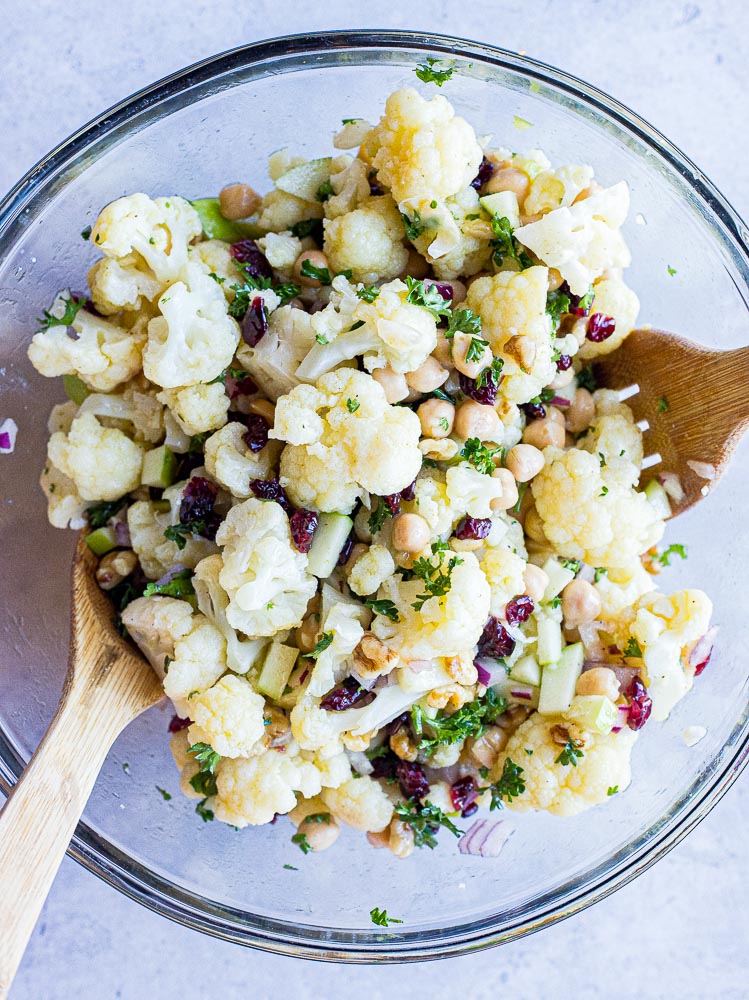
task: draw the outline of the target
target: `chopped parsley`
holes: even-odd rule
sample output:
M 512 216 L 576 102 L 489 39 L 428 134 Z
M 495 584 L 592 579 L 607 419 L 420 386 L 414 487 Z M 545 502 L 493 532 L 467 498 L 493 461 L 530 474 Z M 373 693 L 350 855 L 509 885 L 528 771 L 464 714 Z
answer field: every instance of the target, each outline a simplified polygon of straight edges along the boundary
M 330 198 L 334 193 L 331 181 L 328 179 L 321 183 L 316 192 L 315 197 L 317 201 L 324 202 Z
M 292 282 L 285 282 L 277 285 L 273 287 L 273 291 L 278 295 L 281 300 L 281 305 L 285 304 L 295 297 L 300 294 L 301 290 L 300 286 Z
M 483 696 L 463 706 L 450 716 L 441 711 L 432 719 L 427 716 L 419 704 L 414 705 L 411 710 L 412 727 L 416 738 L 420 737 L 418 749 L 430 757 L 440 746 L 453 745 L 462 741 L 469 737 L 479 738 L 507 709 L 506 701 L 490 687 Z M 427 729 L 432 735 L 424 735 Z
M 329 825 L 331 821 L 331 814 L 328 812 L 312 813 L 305 817 L 305 822 L 322 823 Z
M 533 123 L 519 116 L 515 115 L 513 118 L 513 127 L 519 130 L 524 130 L 533 127 Z
M 561 607 L 562 599 L 561 595 L 556 595 L 547 602 L 549 607 L 555 609 Z
M 509 757 L 505 759 L 502 773 L 498 780 L 490 785 L 491 799 L 490 810 L 500 809 L 504 807 L 503 799 L 509 802 L 525 792 L 526 783 L 523 777 L 524 769 L 515 763 Z
M 642 650 L 640 644 L 632 635 L 628 640 L 624 648 L 624 656 L 627 657 L 642 658 Z
M 360 121 L 364 120 L 360 118 L 346 118 L 341 120 L 343 125 L 347 125 L 355 123 L 359 121 Z
M 349 413 L 355 413 L 359 409 L 360 405 L 359 401 L 351 398 L 347 398 L 346 403 L 347 409 Z
M 298 868 L 295 867 L 287 863 L 283 865 L 283 868 L 287 870 L 298 871 Z
M 401 213 L 402 220 L 406 236 L 409 240 L 414 241 L 429 227 L 426 223 L 422 221 L 421 215 L 419 211 L 415 209 L 413 217 L 409 217 L 406 213 Z
M 614 785 L 616 786 L 610 786 L 607 791 L 607 795 L 610 796 L 614 795 L 618 793 L 619 789 L 618 785 Z
M 205 384 L 209 385 L 221 382 L 224 383 L 228 377 L 236 380 L 240 380 L 249 377 L 249 372 L 242 368 L 233 366 L 229 366 L 222 371 L 216 378 Z
M 486 475 L 491 475 L 496 467 L 494 460 L 495 455 L 503 450 L 501 446 L 496 448 L 490 448 L 483 444 L 479 438 L 475 437 L 473 438 L 468 438 L 460 452 L 460 456 L 464 458 L 478 471 Z
M 172 799 L 172 795 L 162 788 L 158 786 L 155 786 L 157 791 L 160 793 L 164 801 L 169 801 Z
M 606 459 L 604 454 L 600 452 L 599 453 L 599 459 L 600 467 L 602 468 L 606 467 Z
M 315 338 L 317 343 L 323 346 L 327 345 L 330 341 L 326 335 L 322 333 L 318 333 Z
M 658 400 L 657 407 L 657 413 L 659 414 L 667 412 L 670 410 L 670 404 L 665 396 L 660 396 Z
M 657 554 L 654 558 L 655 561 L 666 567 L 671 565 L 671 557 L 677 555 L 682 559 L 687 559 L 687 552 L 685 544 L 671 544 L 661 553 Z
M 57 317 L 47 310 L 43 310 L 43 317 L 36 320 L 40 325 L 40 331 L 45 331 L 54 326 L 70 326 L 74 320 L 81 308 L 85 306 L 87 299 L 85 296 L 77 296 L 68 290 L 68 298 L 61 298 L 64 303 L 64 312 L 61 317 Z
M 95 504 L 87 508 L 86 511 L 88 522 L 91 528 L 97 529 L 105 526 L 110 519 L 124 506 L 127 501 L 128 497 L 124 496 L 117 500 L 109 502 L 104 501 Z
M 92 226 L 88 225 L 82 230 L 80 234 L 82 239 L 86 241 L 90 239 L 92 231 Z
M 481 317 L 475 314 L 470 309 L 464 308 L 453 311 L 450 316 L 448 327 L 444 334 L 447 339 L 452 338 L 456 332 L 460 332 L 469 334 L 474 337 L 478 337 L 482 331 L 482 322 Z
M 455 398 L 441 388 L 437 388 L 430 393 L 431 397 L 447 401 L 454 404 L 456 402 Z
M 443 317 L 448 317 L 450 313 L 449 306 L 435 285 L 426 285 L 424 280 L 416 280 L 410 276 L 406 276 L 406 283 L 408 287 L 407 302 L 427 309 L 438 322 Z
M 323 651 L 327 650 L 332 643 L 334 636 L 333 630 L 329 632 L 324 632 L 321 638 L 317 643 L 313 651 L 307 655 L 309 659 L 317 660 Z
M 380 293 L 380 289 L 374 285 L 370 285 L 358 289 L 356 293 L 359 299 L 368 303 L 373 303 Z
M 192 582 L 193 572 L 189 569 L 184 569 L 167 582 L 161 584 L 154 582 L 149 583 L 143 592 L 143 596 L 161 595 L 177 598 L 191 596 L 195 593 Z
M 321 285 L 328 286 L 332 284 L 332 278 L 329 269 L 324 267 L 318 267 L 311 263 L 310 259 L 305 259 L 301 265 L 300 274 L 305 277 L 310 277 L 319 281 Z
M 247 312 L 253 299 L 257 297 L 258 291 L 269 290 L 272 286 L 271 278 L 253 276 L 243 270 L 243 284 L 232 284 L 235 295 L 234 300 L 228 305 L 229 314 L 240 321 Z M 235 261 L 235 266 L 242 271 L 242 265 Z
M 420 848 L 425 846 L 434 849 L 437 845 L 436 835 L 441 827 L 448 829 L 454 836 L 459 837 L 462 833 L 442 810 L 427 800 L 423 805 L 412 798 L 407 801 L 396 803 L 395 812 L 400 820 L 411 827 L 414 833 L 414 846 Z
M 197 803 L 195 810 L 204 822 L 213 821 L 214 819 L 214 813 L 206 804 L 208 800 L 207 797 Z
M 371 609 L 377 614 L 387 617 L 391 621 L 395 623 L 400 621 L 399 613 L 393 601 L 386 599 L 380 600 L 365 600 L 365 606 Z
M 582 564 L 580 560 L 560 558 L 560 562 L 563 567 L 576 575 L 580 570 Z
M 442 60 L 432 57 L 427 57 L 424 63 L 418 64 L 415 69 L 415 73 L 418 79 L 425 83 L 433 83 L 440 87 L 451 78 L 455 70 L 455 66 L 446 66 Z
M 312 237 L 317 243 L 321 245 L 323 241 L 323 223 L 321 218 L 314 218 L 300 221 L 290 226 L 290 231 L 296 238 L 303 239 L 307 237 Z
M 392 511 L 387 503 L 383 500 L 379 500 L 377 505 L 372 511 L 368 520 L 368 526 L 370 531 L 374 536 L 381 529 L 386 519 L 393 516 Z
M 530 483 L 526 482 L 519 485 L 518 490 L 518 499 L 515 505 L 512 509 L 513 513 L 519 514 L 522 505 L 523 499 L 527 489 Z
M 180 551 L 185 548 L 189 536 L 204 536 L 208 527 L 205 519 L 199 518 L 168 526 L 164 531 L 164 537 L 171 541 L 175 542 Z
M 497 266 L 501 266 L 506 258 L 515 262 L 521 271 L 534 265 L 533 261 L 526 251 L 521 247 L 514 236 L 514 231 L 510 222 L 505 216 L 501 217 L 495 213 L 490 221 L 494 237 L 490 242 L 493 249 L 493 259 Z
M 306 855 L 312 851 L 312 848 L 307 839 L 306 835 L 302 833 L 296 833 L 291 838 L 291 842 L 297 845 L 302 852 Z
M 608 569 L 605 567 L 595 567 L 594 574 L 594 583 L 598 583 L 600 579 L 608 573 Z
M 221 755 L 214 750 L 211 745 L 203 742 L 199 742 L 189 747 L 187 752 L 193 755 L 197 761 L 201 764 L 201 770 L 210 774 L 215 774 L 215 768 L 221 759 Z
M 555 759 L 555 763 L 559 763 L 565 766 L 577 766 L 577 760 L 584 756 L 583 752 L 580 748 L 580 741 L 569 738 L 559 756 Z
M 552 327 L 552 334 L 555 335 L 560 325 L 562 316 L 570 312 L 571 303 L 569 295 L 558 289 L 547 294 L 546 313 L 551 317 Z
M 434 560 L 422 556 L 414 562 L 412 574 L 423 581 L 426 593 L 419 595 L 412 606 L 415 610 L 420 611 L 424 603 L 432 597 L 440 597 L 445 595 L 451 590 L 451 576 L 455 567 L 463 563 L 463 559 L 456 555 L 451 556 L 445 560 L 444 555 L 448 548 L 447 543 L 437 541 L 432 543 L 431 549 Z
M 375 907 L 370 912 L 370 916 L 373 924 L 385 927 L 395 923 L 399 924 L 404 922 L 402 920 L 390 917 L 385 909 L 380 910 L 379 908 Z
M 483 357 L 484 351 L 489 346 L 489 342 L 481 338 L 472 336 L 466 354 L 466 362 L 480 361 Z
M 673 276 L 677 274 L 677 270 L 671 266 L 667 266 L 667 271 L 670 276 Z
M 578 387 L 587 389 L 590 392 L 594 392 L 597 387 L 597 382 L 591 365 L 579 370 L 576 377 Z
M 445 417 L 443 417 L 438 420 L 439 427 L 446 433 L 449 433 L 450 427 L 449 420 Z
M 226 279 L 227 278 L 218 276 L 215 272 L 210 272 L 209 275 L 217 284 L 222 285 L 225 283 Z
M 600 494 L 599 492 L 599 497 L 603 497 L 607 495 L 609 491 L 609 488 L 605 485 L 603 486 L 602 487 Z
M 365 755 L 368 760 L 372 760 L 387 756 L 390 752 L 389 744 L 385 742 L 376 747 L 371 748 L 365 751 Z
M 479 389 L 487 387 L 491 378 L 492 383 L 498 385 L 500 380 L 504 362 L 502 358 L 494 358 L 490 366 L 481 371 L 476 381 L 476 387 Z

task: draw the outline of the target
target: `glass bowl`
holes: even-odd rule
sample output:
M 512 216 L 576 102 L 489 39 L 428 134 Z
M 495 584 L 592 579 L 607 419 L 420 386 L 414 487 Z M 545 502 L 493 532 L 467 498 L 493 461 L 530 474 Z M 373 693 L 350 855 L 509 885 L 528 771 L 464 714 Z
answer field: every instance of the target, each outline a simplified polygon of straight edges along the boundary
M 1 458 L 0 579 L 0 785 L 11 787 L 51 719 L 64 675 L 69 625 L 68 571 L 75 535 L 48 527 L 37 477 L 44 458 L 47 414 L 62 388 L 32 371 L 25 349 L 40 314 L 60 287 L 82 288 L 96 250 L 78 236 L 106 202 L 131 191 L 201 197 L 239 177 L 265 190 L 267 155 L 285 144 L 308 157 L 321 154 L 345 117 L 378 118 L 385 95 L 401 85 L 418 85 L 413 67 L 429 55 L 453 57 L 458 71 L 443 91 L 476 129 L 517 150 L 541 145 L 556 163 L 591 162 L 604 183 L 628 179 L 633 207 L 625 231 L 634 257 L 628 280 L 642 299 L 641 319 L 715 346 L 736 347 L 746 339 L 749 259 L 745 226 L 700 171 L 653 129 L 613 100 L 558 70 L 498 49 L 446 37 L 396 32 L 352 32 L 290 37 L 251 45 L 197 64 L 131 97 L 78 132 L 31 170 L 0 206 L 0 419 L 11 415 L 20 427 L 15 453 Z M 510 940 L 574 913 L 627 882 L 669 850 L 706 814 L 746 764 L 748 741 L 745 651 L 749 646 L 749 620 L 742 588 L 749 552 L 745 497 L 749 481 L 747 450 L 740 447 L 728 474 L 709 498 L 669 527 L 669 539 L 688 544 L 690 558 L 662 575 L 663 587 L 702 586 L 713 597 L 722 635 L 711 666 L 665 725 L 649 724 L 634 750 L 632 787 L 602 806 L 572 819 L 509 814 L 516 829 L 498 860 L 460 856 L 445 832 L 438 850 L 418 852 L 405 862 L 368 846 L 362 835 L 346 830 L 333 850 L 306 858 L 291 844 L 289 823 L 237 832 L 218 823 L 203 824 L 181 794 L 167 743 L 168 709 L 154 709 L 128 728 L 111 751 L 70 849 L 73 856 L 116 888 L 166 916 L 216 936 L 289 955 L 349 962 L 414 960 L 459 954 Z M 404 922 L 387 929 L 372 926 L 368 912 L 377 905 Z M 689 750 L 681 734 L 690 723 L 706 726 L 707 736 Z M 513 128 L 514 115 L 534 124 L 524 132 Z M 157 784 L 174 794 L 163 801 Z

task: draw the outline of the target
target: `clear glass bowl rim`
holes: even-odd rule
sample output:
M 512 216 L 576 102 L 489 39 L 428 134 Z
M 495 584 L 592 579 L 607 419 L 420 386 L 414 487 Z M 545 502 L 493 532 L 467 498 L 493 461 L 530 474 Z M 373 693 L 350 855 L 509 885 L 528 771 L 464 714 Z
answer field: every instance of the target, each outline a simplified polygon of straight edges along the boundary
M 351 963 L 420 961 L 460 955 L 509 942 L 561 920 L 602 899 L 638 876 L 679 843 L 711 810 L 749 762 L 749 718 L 738 722 L 717 759 L 718 763 L 689 790 L 665 821 L 653 825 L 634 850 L 600 865 L 584 882 L 567 886 L 537 903 L 534 909 L 500 926 L 497 919 L 480 920 L 434 931 L 343 931 L 251 916 L 186 891 L 137 862 L 81 821 L 67 853 L 79 863 L 128 897 L 181 924 L 225 940 L 292 957 Z M 0 255 L 7 249 L 16 222 L 39 188 L 82 157 L 90 147 L 171 98 L 226 75 L 278 57 L 301 56 L 336 50 L 364 53 L 369 50 L 402 49 L 425 55 L 455 55 L 524 74 L 528 79 L 546 83 L 605 113 L 682 175 L 710 215 L 726 232 L 747 273 L 749 262 L 747 228 L 733 208 L 697 166 L 659 132 L 625 106 L 598 89 L 565 72 L 534 59 L 490 45 L 449 36 L 406 31 L 356 30 L 289 35 L 241 46 L 190 65 L 133 94 L 85 124 L 35 164 L 0 202 Z M 7 794 L 26 766 L 7 736 L 0 728 L 0 789 Z

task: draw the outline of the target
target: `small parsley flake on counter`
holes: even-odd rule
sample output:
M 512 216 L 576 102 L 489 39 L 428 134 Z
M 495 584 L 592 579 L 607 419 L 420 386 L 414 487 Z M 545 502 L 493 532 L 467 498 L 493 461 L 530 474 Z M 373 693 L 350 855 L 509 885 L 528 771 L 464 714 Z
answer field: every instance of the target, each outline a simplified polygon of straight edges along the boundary
M 418 79 L 425 83 L 433 83 L 440 87 L 451 78 L 455 71 L 455 67 L 445 66 L 444 61 L 433 57 L 427 57 L 424 63 L 417 66 L 415 72 Z
M 372 923 L 378 926 L 388 927 L 391 924 L 400 924 L 404 922 L 397 918 L 390 917 L 385 909 L 380 910 L 379 908 L 375 907 L 370 911 L 370 915 Z
M 160 793 L 164 801 L 169 801 L 172 799 L 172 795 L 162 788 L 156 785 L 156 790 Z
M 686 545 L 675 543 L 668 546 L 664 551 L 659 553 L 654 557 L 654 561 L 658 562 L 661 566 L 666 567 L 671 566 L 671 557 L 677 555 L 684 561 L 687 557 Z
M 525 792 L 526 784 L 523 778 L 524 769 L 515 763 L 508 757 L 504 762 L 502 773 L 497 781 L 490 784 L 491 800 L 490 810 L 503 809 L 503 800 L 509 802 Z M 525 753 L 533 753 L 528 751 Z
M 670 406 L 666 397 L 661 395 L 658 400 L 657 407 L 657 413 L 659 414 L 667 412 L 670 410 Z

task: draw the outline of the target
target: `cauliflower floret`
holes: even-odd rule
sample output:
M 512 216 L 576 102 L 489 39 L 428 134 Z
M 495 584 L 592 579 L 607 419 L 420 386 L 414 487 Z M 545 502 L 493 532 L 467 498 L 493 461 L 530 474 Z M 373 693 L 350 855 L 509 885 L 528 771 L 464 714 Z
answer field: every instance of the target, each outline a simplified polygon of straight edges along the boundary
M 308 219 L 323 218 L 323 205 L 318 202 L 309 202 L 283 191 L 279 189 L 273 189 L 264 196 L 257 221 L 260 228 L 266 231 L 282 232 L 288 230 L 297 223 Z
M 226 642 L 226 660 L 229 668 L 239 674 L 246 674 L 251 667 L 255 665 L 267 643 L 266 638 L 250 639 L 240 639 L 236 631 L 229 625 L 226 614 L 229 603 L 229 597 L 221 586 L 219 580 L 223 562 L 221 555 L 217 553 L 201 560 L 195 568 L 193 583 L 199 609 L 221 632 Z
M 135 266 L 125 266 L 115 259 L 105 257 L 94 264 L 88 272 L 88 282 L 91 292 L 91 298 L 98 312 L 105 316 L 116 314 L 122 310 L 137 311 L 144 307 L 145 302 L 152 302 L 161 292 L 164 286 L 148 268 L 140 269 Z
M 220 631 L 199 612 L 193 616 L 189 633 L 175 640 L 172 660 L 163 679 L 165 693 L 174 701 L 181 713 L 194 719 L 193 710 L 194 697 L 211 687 L 226 672 L 226 643 Z
M 313 316 L 306 311 L 283 305 L 269 316 L 268 330 L 255 347 L 251 347 L 243 341 L 240 345 L 237 354 L 238 362 L 262 385 L 264 393 L 274 400 L 290 391 L 302 381 L 296 374 L 299 366 L 316 343 L 316 331 L 312 323 L 320 313 Z
M 557 554 L 567 558 L 580 559 L 594 566 L 622 568 L 630 565 L 641 554 L 656 543 L 663 534 L 664 526 L 645 496 L 632 488 L 631 484 L 637 477 L 636 470 L 627 472 L 625 459 L 618 459 L 619 464 L 601 467 L 599 456 L 574 448 L 564 452 L 554 448 L 548 448 L 543 452 L 547 463 L 533 481 L 532 489 L 544 532 Z
M 585 339 L 579 350 L 579 357 L 585 361 L 610 353 L 619 347 L 635 326 L 639 311 L 639 298 L 620 278 L 608 278 L 596 281 L 593 286 L 595 294 L 591 311 L 612 317 L 615 321 L 614 333 L 604 341 L 596 342 Z
M 351 270 L 353 280 L 368 283 L 394 277 L 402 272 L 408 260 L 408 252 L 402 243 L 404 234 L 402 220 L 395 204 L 389 196 L 370 198 L 364 206 L 332 219 L 326 219 L 324 247 L 332 272 Z
M 489 223 L 479 217 L 481 212 L 478 193 L 473 187 L 467 187 L 444 203 L 444 207 L 438 207 L 428 219 L 422 220 L 428 226 L 423 234 L 413 241 L 414 245 L 433 266 L 436 277 L 444 281 L 473 275 L 489 266 L 492 249 L 489 242 L 493 235 Z M 436 237 L 433 226 L 437 229 Z
M 629 208 L 629 192 L 626 182 L 623 181 L 569 207 L 561 207 L 549 212 L 539 220 L 516 229 L 514 233 L 519 242 L 534 252 L 547 266 L 556 268 L 568 284 L 573 294 L 582 296 L 587 293 L 589 285 L 607 269 L 627 267 L 630 262 L 630 253 L 619 230 L 625 219 Z
M 179 510 L 183 491 L 186 484 L 184 480 L 164 490 L 162 499 L 170 503 L 170 510 L 162 512 L 151 501 L 137 501 L 128 508 L 127 517 L 132 546 L 138 557 L 144 573 L 150 580 L 156 580 L 178 565 L 188 568 L 195 568 L 202 559 L 217 552 L 217 545 L 208 539 L 190 534 L 185 537 L 185 546 L 179 550 L 177 543 L 165 537 L 164 532 L 170 526 L 179 523 Z
M 278 401 L 271 437 L 289 442 L 281 456 L 280 475 L 292 501 L 298 506 L 348 513 L 365 490 L 383 496 L 404 490 L 416 477 L 421 465 L 421 453 L 418 448 L 420 429 L 418 417 L 406 408 L 390 406 L 380 385 L 366 373 L 343 369 L 322 376 L 315 387 L 300 385 Z M 360 405 L 352 413 L 348 404 L 355 401 Z
M 412 605 L 424 595 L 424 580 L 418 579 L 405 582 L 396 575 L 384 582 L 377 594 L 378 599 L 389 599 L 395 604 L 399 614 L 399 622 L 393 622 L 381 615 L 376 616 L 371 626 L 372 632 L 390 647 L 398 651 L 404 660 L 451 657 L 473 648 L 477 643 L 489 615 L 491 597 L 489 584 L 474 554 L 466 552 L 459 554 L 439 551 L 430 557 L 436 573 L 450 573 L 450 587 L 445 595 L 427 598 L 418 612 Z M 451 572 L 448 566 L 455 561 Z
M 366 141 L 377 148 L 373 161 L 380 182 L 390 188 L 396 202 L 428 203 L 432 200 L 443 200 L 466 188 L 476 175 L 483 155 L 472 128 L 463 118 L 456 116 L 450 103 L 440 94 L 428 102 L 412 88 L 404 88 L 391 94 L 386 101 L 385 113 Z
M 395 571 L 395 563 L 388 549 L 384 545 L 374 544 L 355 563 L 348 575 L 348 584 L 352 591 L 362 597 L 375 593 L 379 588 Z
M 331 637 L 331 643 L 318 655 L 306 689 L 308 694 L 314 696 L 323 696 L 341 680 L 350 673 L 351 655 L 359 643 L 364 633 L 362 625 L 367 613 L 363 607 L 357 603 L 343 601 L 334 603 L 324 620 L 323 632 Z
M 513 403 L 524 403 L 538 395 L 540 391 L 555 375 L 550 319 L 546 312 L 546 298 L 548 287 L 548 270 L 544 267 L 534 266 L 521 272 L 505 271 L 490 277 L 482 277 L 473 282 L 468 292 L 466 306 L 482 318 L 483 338 L 488 340 L 495 356 L 501 357 L 504 362 L 499 392 L 502 398 Z
M 428 523 L 432 540 L 439 538 L 443 540 L 452 532 L 452 527 L 461 515 L 460 511 L 454 510 L 448 495 L 444 473 L 437 469 L 420 474 L 416 482 L 414 500 L 403 504 L 403 511 L 420 514 Z
M 616 468 L 621 465 L 623 478 L 629 476 L 632 486 L 638 481 L 643 456 L 642 433 L 635 423 L 631 409 L 618 401 L 618 393 L 611 390 L 599 390 L 594 393 L 595 409 L 595 417 L 584 436 L 578 441 L 577 446 L 595 455 L 602 456 L 608 467 Z
M 140 597 L 130 603 L 122 613 L 122 620 L 130 636 L 161 678 L 165 678 L 165 670 L 167 659 L 173 661 L 175 657 L 175 644 L 189 634 L 197 624 L 193 619 L 193 608 L 186 601 L 154 595 L 147 597 Z
M 194 723 L 190 728 L 189 737 L 192 744 L 201 742 L 209 744 L 220 756 L 231 758 L 256 756 L 262 749 L 262 739 L 265 727 L 264 710 L 265 702 L 262 696 L 256 693 L 246 680 L 233 674 L 228 674 L 197 696 L 190 698 L 190 715 Z
M 524 215 L 543 214 L 555 209 L 572 205 L 575 199 L 592 181 L 594 173 L 592 167 L 585 165 L 566 165 L 553 170 L 544 170 L 532 179 L 529 192 L 523 204 Z
M 256 241 L 258 246 L 274 269 L 282 271 L 290 271 L 302 250 L 302 241 L 288 231 L 280 233 L 270 233 Z
M 85 512 L 88 505 L 80 496 L 73 480 L 58 469 L 51 461 L 47 460 L 40 478 L 40 485 L 47 499 L 47 514 L 50 524 L 58 528 L 70 528 L 78 530 L 86 526 Z
M 497 617 L 504 617 L 506 603 L 516 596 L 526 593 L 526 588 L 523 575 L 526 565 L 525 560 L 515 553 L 500 545 L 492 548 L 487 548 L 480 562 L 481 569 L 486 577 L 491 589 L 491 599 L 490 614 Z
M 680 590 L 668 596 L 653 591 L 640 597 L 632 608 L 627 610 L 616 624 L 615 639 L 620 648 L 625 648 L 630 637 L 635 637 L 642 650 L 646 674 L 644 678 L 653 703 L 652 716 L 657 722 L 665 720 L 676 703 L 691 689 L 694 678 L 694 668 L 689 665 L 689 655 L 696 642 L 707 632 L 712 614 L 712 602 L 701 590 Z
M 216 239 L 202 241 L 188 250 L 188 260 L 200 266 L 204 273 L 209 276 L 216 275 L 211 279 L 219 284 L 224 295 L 229 302 L 233 301 L 235 294 L 235 285 L 241 283 L 238 270 L 231 255 L 229 243 Z
M 249 484 L 252 479 L 269 479 L 280 452 L 279 442 L 270 441 L 258 452 L 253 452 L 244 441 L 245 428 L 241 423 L 234 421 L 225 425 L 205 441 L 205 465 L 210 475 L 222 486 L 241 499 L 248 499 L 252 494 Z
M 217 532 L 216 540 L 222 548 L 223 565 L 218 580 L 230 598 L 226 614 L 230 625 L 252 637 L 267 636 L 300 624 L 310 599 L 316 591 L 317 580 L 307 573 L 307 556 L 297 551 L 291 540 L 288 516 L 278 503 L 249 499 L 233 507 Z
M 157 198 L 153 200 L 144 194 L 137 193 L 115 200 L 102 210 L 92 230 L 90 241 L 108 257 L 115 259 L 125 266 L 137 265 L 143 260 L 160 282 L 173 281 L 188 261 L 188 244 L 203 232 L 197 211 L 185 199 L 175 196 Z
M 325 788 L 322 793 L 322 798 L 336 819 L 357 830 L 377 832 L 386 829 L 393 815 L 393 805 L 379 783 L 367 775 L 362 775 L 357 778 L 352 778 L 334 789 Z
M 50 325 L 47 330 L 36 333 L 32 339 L 27 351 L 29 359 L 39 373 L 47 377 L 71 374 L 80 377 L 89 388 L 101 392 L 109 392 L 121 383 L 127 381 L 141 370 L 141 356 L 146 336 L 140 329 L 127 330 L 95 315 L 84 308 L 79 308 L 69 326 L 60 324 Z M 59 319 L 64 315 L 70 293 L 61 293 L 48 312 Z
M 557 816 L 570 816 L 605 801 L 610 787 L 618 786 L 620 792 L 625 790 L 631 781 L 630 756 L 637 734 L 625 727 L 618 733 L 605 735 L 575 729 L 574 739 L 582 739 L 582 757 L 576 759 L 577 767 L 556 762 L 563 747 L 553 740 L 552 731 L 556 725 L 567 730 L 568 724 L 560 717 L 533 714 L 514 732 L 492 771 L 491 780 L 495 781 L 501 776 L 506 758 L 522 767 L 526 790 L 505 805 L 514 811 L 543 810 Z
M 502 498 L 503 490 L 501 481 L 477 471 L 465 462 L 459 465 L 449 468 L 446 474 L 446 486 L 447 496 L 453 509 L 475 518 L 489 518 L 492 513 L 491 504 L 493 500 Z
M 83 413 L 73 420 L 69 433 L 57 432 L 52 435 L 48 443 L 48 456 L 52 464 L 73 481 L 80 497 L 85 500 L 116 500 L 140 485 L 140 480 L 144 449 L 119 430 L 104 428 L 92 413 Z
M 120 394 L 91 394 L 81 404 L 78 414 L 91 413 L 103 423 L 117 427 L 121 423 L 128 425 L 128 430 L 132 428 L 133 436 L 140 442 L 152 444 L 158 443 L 164 435 L 163 407 L 154 395 L 148 391 L 146 380 L 136 379 L 128 384 Z
M 304 759 L 298 755 L 298 747 L 288 746 L 279 750 L 272 749 L 251 758 L 228 758 L 221 761 L 217 768 L 217 783 L 218 793 L 214 801 L 214 811 L 217 819 L 235 826 L 260 825 L 271 822 L 276 814 L 286 814 L 295 807 L 297 790 L 307 798 L 319 794 L 322 786 L 320 774 L 313 762 Z
M 331 175 L 330 182 L 334 193 L 324 204 L 325 218 L 334 219 L 352 212 L 370 199 L 370 189 L 367 165 L 361 160 L 357 158 L 350 161 L 339 170 L 335 170 Z M 399 218 L 400 234 L 402 238 L 403 230 Z
M 157 302 L 161 314 L 148 323 L 148 341 L 143 353 L 143 367 L 147 378 L 164 388 L 176 388 L 200 382 L 209 382 L 217 377 L 231 362 L 239 340 L 239 327 L 235 320 L 227 314 L 227 303 L 220 286 L 204 273 L 200 265 L 191 262 L 181 271 L 181 279 L 169 287 Z
M 222 383 L 192 385 L 180 388 L 165 389 L 158 393 L 156 398 L 168 407 L 179 427 L 189 435 L 195 435 L 222 428 L 226 423 L 230 400 Z
M 654 577 L 647 572 L 639 559 L 626 567 L 608 569 L 605 574 L 600 574 L 596 586 L 602 603 L 602 607 L 598 617 L 605 621 L 619 618 L 625 610 L 629 608 L 643 595 L 655 589 Z

